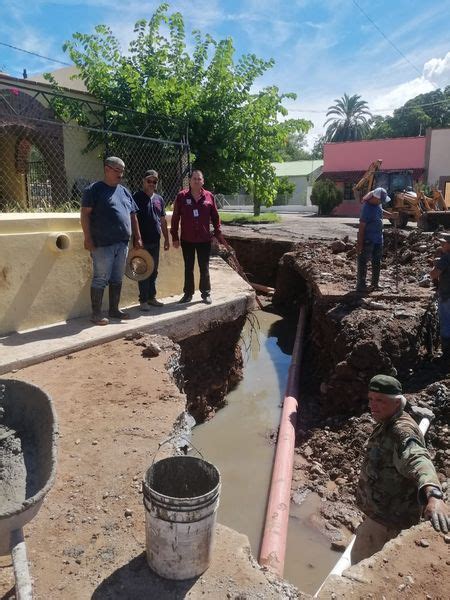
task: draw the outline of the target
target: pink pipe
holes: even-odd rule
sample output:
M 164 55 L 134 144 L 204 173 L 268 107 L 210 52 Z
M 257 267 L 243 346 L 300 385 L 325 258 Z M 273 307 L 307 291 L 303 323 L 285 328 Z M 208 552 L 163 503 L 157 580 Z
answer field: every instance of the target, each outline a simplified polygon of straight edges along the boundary
M 289 371 L 281 418 L 271 483 L 264 530 L 260 553 L 259 563 L 277 575 L 282 576 L 284 570 L 290 503 L 296 427 L 298 405 L 297 396 L 299 385 L 299 378 L 305 317 L 305 308 L 301 307 L 298 321 L 296 337 Z

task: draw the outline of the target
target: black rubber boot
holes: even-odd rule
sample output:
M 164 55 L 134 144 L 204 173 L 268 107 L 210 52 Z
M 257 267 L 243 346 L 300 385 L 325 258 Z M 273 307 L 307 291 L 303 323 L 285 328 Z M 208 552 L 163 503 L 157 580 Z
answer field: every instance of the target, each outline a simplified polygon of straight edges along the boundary
M 362 254 L 359 254 L 357 260 L 357 277 L 356 292 L 366 292 L 368 289 L 366 284 L 367 270 L 367 263 Z
M 102 302 L 104 291 L 105 290 L 101 288 L 91 287 L 91 296 L 92 314 L 90 320 L 94 323 L 98 325 L 107 325 L 109 322 L 107 318 L 102 316 L 101 307 L 102 309 Z
M 380 265 L 374 264 L 376 265 L 372 265 L 371 287 L 373 290 L 377 290 L 381 289 L 379 282 L 381 267 L 381 263 Z
M 109 318 L 128 320 L 130 317 L 129 313 L 124 312 L 119 309 L 119 305 L 121 293 L 122 284 L 113 284 L 109 283 Z
M 448 361 L 449 361 L 449 367 L 450 365 L 450 338 L 442 337 L 441 336 L 441 341 L 442 359 Z

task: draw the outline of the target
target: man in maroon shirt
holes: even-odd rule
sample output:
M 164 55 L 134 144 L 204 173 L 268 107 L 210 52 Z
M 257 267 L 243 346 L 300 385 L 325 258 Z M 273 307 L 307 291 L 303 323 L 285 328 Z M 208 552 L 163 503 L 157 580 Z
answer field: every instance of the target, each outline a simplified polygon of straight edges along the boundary
M 171 234 L 174 248 L 180 248 L 179 225 L 181 220 L 181 246 L 183 254 L 185 269 L 183 296 L 179 302 L 186 303 L 191 301 L 195 290 L 194 275 L 195 252 L 197 252 L 197 257 L 200 273 L 199 289 L 204 303 L 211 304 L 209 266 L 209 261 L 211 246 L 211 240 L 210 223 L 212 222 L 215 235 L 219 242 L 224 242 L 220 228 L 220 220 L 213 194 L 203 188 L 204 182 L 203 172 L 195 170 L 191 173 L 189 189 L 180 192 L 175 200 L 171 224 Z

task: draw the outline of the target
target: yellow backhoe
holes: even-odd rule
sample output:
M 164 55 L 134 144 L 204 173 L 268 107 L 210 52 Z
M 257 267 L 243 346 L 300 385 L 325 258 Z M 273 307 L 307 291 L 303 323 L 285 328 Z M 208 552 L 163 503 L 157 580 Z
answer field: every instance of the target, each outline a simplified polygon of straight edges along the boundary
M 413 189 L 412 172 L 407 170 L 399 171 L 381 171 L 382 160 L 379 159 L 371 163 L 363 177 L 353 186 L 354 198 L 360 202 L 367 192 L 378 187 L 384 187 L 392 201 L 386 208 L 400 214 L 397 224 L 401 227 L 406 227 L 408 221 L 416 221 L 421 229 L 428 231 L 434 230 L 441 224 L 445 229 L 450 228 L 450 213 L 441 192 L 436 189 L 432 189 L 432 196 L 426 196 L 422 189 Z

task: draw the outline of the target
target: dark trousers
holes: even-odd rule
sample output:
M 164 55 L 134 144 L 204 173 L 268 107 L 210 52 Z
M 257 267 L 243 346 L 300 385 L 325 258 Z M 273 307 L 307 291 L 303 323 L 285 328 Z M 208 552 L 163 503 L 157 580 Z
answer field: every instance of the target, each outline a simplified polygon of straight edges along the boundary
M 194 274 L 195 254 L 197 251 L 197 257 L 200 273 L 200 279 L 199 288 L 202 296 L 209 295 L 210 291 L 209 260 L 211 248 L 211 242 L 206 242 L 192 243 L 181 240 L 181 246 L 184 260 L 185 270 L 184 286 L 183 291 L 186 295 L 192 296 L 195 289 Z
M 370 241 L 365 241 L 362 251 L 358 256 L 357 265 L 357 288 L 362 288 L 366 285 L 367 267 L 368 260 L 371 260 L 372 268 L 372 285 L 377 286 L 379 282 L 383 249 L 383 244 L 376 244 Z
M 156 297 L 156 281 L 158 273 L 160 247 L 160 243 L 159 241 L 152 244 L 144 244 L 144 249 L 148 251 L 152 257 L 154 262 L 154 269 L 149 278 L 138 282 L 139 290 L 139 303 L 145 303 L 149 300 Z

